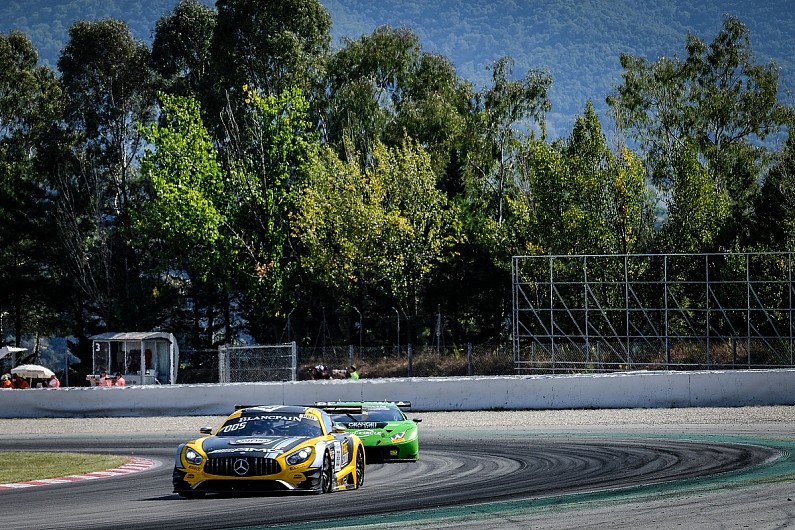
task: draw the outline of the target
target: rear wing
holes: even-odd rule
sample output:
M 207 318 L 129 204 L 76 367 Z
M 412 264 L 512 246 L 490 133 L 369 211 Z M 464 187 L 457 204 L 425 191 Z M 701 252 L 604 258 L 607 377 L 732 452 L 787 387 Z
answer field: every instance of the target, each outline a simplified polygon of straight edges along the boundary
M 342 413 L 361 413 L 364 405 L 362 404 L 355 405 L 350 402 L 334 401 L 319 401 L 314 404 L 315 407 L 327 412 Z M 391 401 L 385 400 L 378 403 L 392 403 L 403 410 L 410 410 L 413 404 L 409 401 Z
M 342 404 L 341 402 L 325 402 L 321 401 L 314 404 L 315 407 L 328 413 L 333 414 L 363 414 L 363 406 L 361 405 Z

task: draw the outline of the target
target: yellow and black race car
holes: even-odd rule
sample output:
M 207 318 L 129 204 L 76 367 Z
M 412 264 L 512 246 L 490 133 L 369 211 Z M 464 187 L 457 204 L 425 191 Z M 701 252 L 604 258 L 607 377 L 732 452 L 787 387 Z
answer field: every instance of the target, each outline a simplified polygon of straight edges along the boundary
M 209 427 L 200 429 L 205 436 L 180 445 L 177 450 L 173 480 L 174 492 L 184 497 L 200 497 L 209 492 L 254 492 L 304 490 L 320 493 L 359 488 L 364 482 L 366 462 L 363 444 L 357 436 L 334 424 L 327 413 L 313 407 L 276 405 L 240 407 L 213 433 Z

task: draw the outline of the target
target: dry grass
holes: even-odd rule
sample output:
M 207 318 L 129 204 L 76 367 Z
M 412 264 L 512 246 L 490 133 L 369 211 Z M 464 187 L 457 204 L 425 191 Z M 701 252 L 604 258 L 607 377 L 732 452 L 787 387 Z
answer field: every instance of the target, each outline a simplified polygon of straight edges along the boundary
M 11 483 L 32 480 L 61 477 L 76 474 L 115 468 L 121 466 L 127 461 L 126 457 L 120 456 L 74 453 L 38 452 L 0 452 L 0 483 Z
M 451 377 L 473 375 L 503 375 L 515 373 L 512 357 L 496 354 L 480 355 L 473 361 L 472 374 L 469 373 L 468 359 L 466 355 L 441 355 L 433 351 L 415 354 L 412 359 L 411 376 L 416 377 Z M 360 376 L 365 378 L 407 377 L 409 374 L 407 357 L 383 356 L 377 358 L 357 359 L 355 363 Z M 344 361 L 333 364 L 329 361 L 318 358 L 304 359 L 299 369 L 299 378 L 307 380 L 313 366 L 317 364 L 324 364 L 331 369 L 345 369 Z

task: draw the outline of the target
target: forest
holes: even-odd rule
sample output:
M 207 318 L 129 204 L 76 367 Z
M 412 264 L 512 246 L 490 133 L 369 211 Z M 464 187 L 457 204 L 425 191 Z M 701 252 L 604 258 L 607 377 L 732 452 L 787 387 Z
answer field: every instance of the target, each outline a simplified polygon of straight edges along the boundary
M 150 43 L 135 37 L 126 21 L 110 18 L 74 21 L 54 66 L 43 64 L 29 36 L 16 30 L 0 35 L 0 329 L 4 344 L 25 344 L 38 351 L 45 337 L 69 337 L 69 349 L 83 363 L 90 362 L 90 336 L 100 332 L 162 330 L 176 334 L 182 349 L 209 349 L 221 344 L 295 342 L 310 346 L 328 338 L 344 343 L 389 344 L 402 318 L 403 342 L 431 343 L 443 313 L 446 344 L 509 342 L 512 255 L 792 251 L 795 233 L 793 113 L 781 96 L 778 64 L 754 56 L 749 27 L 728 14 L 710 35 L 688 35 L 674 56 L 619 55 L 620 81 L 603 101 L 616 134 L 608 138 L 591 99 L 584 101 L 569 131 L 559 136 L 548 131 L 552 77 L 544 67 L 519 70 L 510 55 L 493 61 L 484 84 L 465 79 L 448 56 L 424 50 L 420 37 L 408 27 L 383 26 L 333 47 L 331 13 L 316 0 L 219 0 L 212 6 L 196 0 L 182 0 L 156 20 Z

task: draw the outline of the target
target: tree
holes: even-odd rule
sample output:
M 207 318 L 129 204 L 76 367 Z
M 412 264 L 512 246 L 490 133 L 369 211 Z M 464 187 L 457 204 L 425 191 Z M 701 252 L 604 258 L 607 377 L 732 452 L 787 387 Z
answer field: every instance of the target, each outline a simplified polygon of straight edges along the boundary
M 58 61 L 65 98 L 64 129 L 57 141 L 62 152 L 61 160 L 54 162 L 53 178 L 59 213 L 58 223 L 62 241 L 63 267 L 74 282 L 75 312 L 86 313 L 75 318 L 79 328 L 74 331 L 77 336 L 95 330 L 94 326 L 125 329 L 129 324 L 146 322 L 151 312 L 147 306 L 151 300 L 139 281 L 139 253 L 129 243 L 134 240 L 131 212 L 140 206 L 141 186 L 136 167 L 136 160 L 141 151 L 141 131 L 137 124 L 150 122 L 154 118 L 155 78 L 150 69 L 149 49 L 134 39 L 124 22 L 105 18 L 97 22 L 78 21 L 69 30 L 70 38 Z
M 238 110 L 242 112 L 243 85 L 253 88 L 265 96 L 277 96 L 288 89 L 297 88 L 307 95 L 316 93 L 320 88 L 324 59 L 330 47 L 331 18 L 328 12 L 318 0 L 217 0 L 217 20 L 211 50 L 215 100 L 210 103 L 210 115 L 216 115 L 225 107 L 231 103 L 234 117 L 239 118 Z
M 668 217 L 661 231 L 659 249 L 671 252 L 684 252 L 688 253 L 713 252 L 717 250 L 716 243 L 722 227 L 727 223 L 730 213 L 728 192 L 716 185 L 712 175 L 698 161 L 695 148 L 681 149 L 674 163 L 674 183 L 668 203 Z
M 43 145 L 59 112 L 60 88 L 52 70 L 38 64 L 38 54 L 27 36 L 19 32 L 11 32 L 7 36 L 0 34 L 0 313 L 4 314 L 4 333 L 11 327 L 15 344 L 19 344 L 24 331 L 42 333 L 54 332 L 59 324 L 59 312 L 63 307 L 55 293 L 60 290 L 56 273 L 51 266 L 51 253 L 55 243 L 55 234 L 49 227 L 53 213 L 53 206 L 49 198 L 45 180 L 41 173 L 41 159 Z M 3 335 L 0 343 L 6 343 Z
M 231 131 L 223 148 L 224 168 L 228 180 L 226 188 L 231 198 L 227 215 L 231 250 L 236 259 L 232 284 L 241 297 L 237 307 L 250 325 L 249 332 L 256 337 L 262 337 L 269 318 L 293 303 L 296 290 L 293 275 L 297 273 L 299 255 L 293 225 L 296 214 L 296 201 L 307 177 L 309 154 L 317 144 L 317 134 L 311 131 L 308 103 L 299 89 L 289 89 L 278 95 L 265 95 L 252 87 L 243 85 L 245 113 L 241 115 L 240 127 Z M 226 117 L 231 115 L 231 109 L 226 110 Z
M 166 87 L 169 91 L 179 95 L 188 95 L 199 96 L 209 73 L 211 42 L 217 19 L 215 11 L 197 0 L 181 0 L 172 11 L 160 18 L 156 23 L 152 48 L 152 62 L 154 68 L 166 82 Z
M 228 289 L 228 282 L 234 262 L 229 242 L 228 217 L 230 204 L 226 188 L 227 178 L 218 160 L 211 138 L 202 121 L 198 102 L 191 98 L 161 94 L 162 108 L 160 124 L 151 124 L 145 131 L 145 138 L 149 147 L 141 162 L 141 171 L 151 184 L 151 197 L 135 215 L 136 231 L 142 238 L 140 245 L 146 248 L 158 298 L 165 298 L 179 308 L 180 298 L 172 293 L 177 290 L 186 292 L 194 309 L 191 314 L 192 347 L 214 347 L 215 315 L 222 312 L 225 338 L 231 336 L 231 323 L 228 317 L 228 296 L 222 296 Z M 168 309 L 174 314 L 176 306 Z
M 344 138 L 367 159 L 377 141 L 390 146 L 400 146 L 406 134 L 422 145 L 432 157 L 434 168 L 440 174 L 450 160 L 452 150 L 460 141 L 472 97 L 470 85 L 459 78 L 454 67 L 447 58 L 423 51 L 418 37 L 410 29 L 382 26 L 357 40 L 346 39 L 343 47 L 330 58 L 327 73 L 329 95 L 325 113 L 325 138 L 342 152 Z
M 349 304 L 361 304 L 368 291 L 412 313 L 416 312 L 419 295 L 433 268 L 450 257 L 448 252 L 460 237 L 455 214 L 443 194 L 436 187 L 428 153 L 407 137 L 400 148 L 389 148 L 379 143 L 373 148 L 373 166 L 363 171 L 356 160 L 342 161 L 328 148 L 321 149 L 314 160 L 315 169 L 300 197 L 297 225 L 301 239 L 308 251 L 302 263 Z
M 688 177 L 677 170 L 680 161 L 689 158 L 691 149 L 719 190 L 726 190 L 731 203 L 730 221 L 717 243 L 727 247 L 746 240 L 758 179 L 767 161 L 768 150 L 757 146 L 782 125 L 786 108 L 777 101 L 778 70 L 775 64 L 759 65 L 754 63 L 750 45 L 750 37 L 747 27 L 734 17 L 726 16 L 722 29 L 709 46 L 693 34 L 688 37 L 686 48 L 688 56 L 685 60 L 664 57 L 651 64 L 644 58 L 622 55 L 623 83 L 607 98 L 617 124 L 639 143 L 647 158 L 653 182 L 666 194 L 675 186 L 675 179 Z M 684 212 L 689 205 L 680 205 Z
M 653 208 L 645 180 L 646 173 L 639 161 L 628 148 L 622 148 L 618 156 L 610 151 L 592 104 L 589 100 L 583 115 L 577 117 L 573 130 L 564 150 L 565 163 L 568 169 L 564 174 L 569 175 L 571 179 L 564 194 L 557 200 L 562 200 L 569 210 L 563 214 L 569 225 L 559 234 L 560 240 L 570 240 L 569 251 L 580 253 L 624 254 L 644 251 L 643 245 L 650 241 L 653 219 Z
M 530 70 L 522 80 L 513 80 L 509 78 L 512 72 L 512 60 L 505 56 L 493 64 L 493 86 L 477 95 L 472 137 L 473 144 L 467 162 L 472 175 L 472 191 L 476 201 L 483 204 L 499 225 L 503 222 L 506 193 L 517 175 L 517 153 L 523 138 L 535 134 L 534 127 L 543 135 L 544 123 L 544 113 L 551 107 L 547 96 L 552 79 L 546 72 Z
M 755 209 L 754 228 L 753 233 L 757 235 L 755 243 L 765 249 L 773 251 L 795 251 L 795 134 L 790 127 L 788 137 L 783 149 L 779 154 L 773 166 L 765 179 Z

